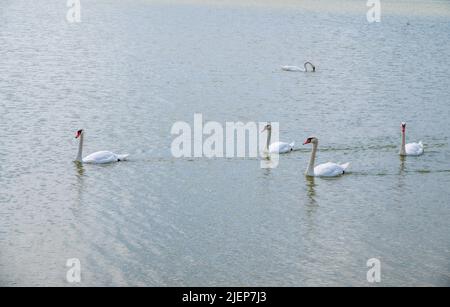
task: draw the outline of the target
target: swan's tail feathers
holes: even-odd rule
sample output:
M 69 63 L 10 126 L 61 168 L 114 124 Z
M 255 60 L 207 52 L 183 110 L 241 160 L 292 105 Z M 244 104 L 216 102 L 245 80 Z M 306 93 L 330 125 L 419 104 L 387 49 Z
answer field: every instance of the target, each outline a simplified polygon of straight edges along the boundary
M 295 142 L 293 142 L 289 144 L 291 148 L 291 150 L 293 150 L 295 145 Z
M 417 154 L 422 155 L 424 152 L 424 146 L 421 140 L 419 143 L 419 153 Z
M 129 154 L 122 154 L 120 155 L 116 155 L 118 156 L 118 160 L 121 161 L 122 161 L 126 160 L 129 156 Z
M 345 171 L 349 168 L 350 164 L 351 163 L 347 163 L 339 165 L 343 168 L 344 172 Z

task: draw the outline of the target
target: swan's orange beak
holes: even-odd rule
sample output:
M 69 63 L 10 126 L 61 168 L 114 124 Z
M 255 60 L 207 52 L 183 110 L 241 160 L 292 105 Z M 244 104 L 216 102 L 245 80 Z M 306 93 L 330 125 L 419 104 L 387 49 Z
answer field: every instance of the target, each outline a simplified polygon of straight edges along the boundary
M 311 139 L 310 138 L 306 140 L 305 141 L 303 144 L 304 145 L 311 143 Z
M 406 123 L 402 123 L 402 132 L 404 133 L 406 129 Z
M 81 134 L 81 130 L 77 131 L 75 138 L 79 138 Z

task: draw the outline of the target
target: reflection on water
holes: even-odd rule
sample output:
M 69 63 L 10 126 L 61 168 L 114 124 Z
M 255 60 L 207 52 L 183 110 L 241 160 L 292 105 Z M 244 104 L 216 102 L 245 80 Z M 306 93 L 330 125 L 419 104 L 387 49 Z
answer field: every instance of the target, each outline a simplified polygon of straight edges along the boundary
M 64 285 L 66 259 L 79 258 L 83 269 L 83 285 L 218 286 L 242 285 L 271 286 L 367 285 L 365 261 L 376 256 L 383 260 L 382 285 L 449 285 L 450 237 L 449 228 L 450 144 L 448 68 L 450 64 L 449 18 L 444 14 L 427 14 L 450 6 L 446 1 L 413 1 L 428 10 L 416 10 L 415 15 L 387 14 L 381 23 L 368 24 L 359 1 L 352 1 L 348 12 L 341 1 L 308 1 L 314 11 L 305 11 L 304 2 L 284 8 L 285 1 L 266 1 L 277 5 L 217 5 L 209 6 L 202 0 L 182 5 L 138 1 L 84 0 L 82 23 L 66 24 L 66 9 L 59 0 L 33 1 L 0 1 L 0 151 L 0 285 Z M 280 139 L 300 143 L 313 133 L 322 140 L 316 163 L 351 161 L 350 173 L 337 179 L 304 178 L 310 152 L 306 147 L 281 156 L 277 168 L 273 159 L 174 159 L 171 154 L 171 126 L 177 121 L 190 122 L 194 113 L 202 113 L 207 121 L 280 122 Z M 106 150 L 130 153 L 130 161 L 107 166 L 71 164 L 78 148 L 72 133 L 82 127 L 90 134 L 84 153 Z M 410 138 L 427 140 L 426 155 L 412 159 L 398 157 L 400 122 L 408 122 Z M 309 59 L 318 67 L 315 73 L 287 73 L 280 70 L 281 65 L 300 65 Z
M 264 169 L 270 169 L 277 168 L 279 164 L 280 159 L 280 155 L 264 153 L 263 151 L 260 161 L 260 167 Z
M 308 204 L 311 210 L 313 208 L 317 205 L 316 196 L 316 192 L 315 188 L 316 186 L 315 181 L 315 177 L 309 176 L 305 176 L 305 178 L 307 189 L 307 195 L 309 200 Z

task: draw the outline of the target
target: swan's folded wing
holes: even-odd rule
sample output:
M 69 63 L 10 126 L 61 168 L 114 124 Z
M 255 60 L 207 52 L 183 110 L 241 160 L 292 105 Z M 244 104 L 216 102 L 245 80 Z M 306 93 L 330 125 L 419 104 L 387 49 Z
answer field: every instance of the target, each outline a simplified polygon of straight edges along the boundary
M 421 140 L 419 143 L 420 151 L 420 153 L 418 154 L 423 154 L 424 152 L 424 146 Z
M 269 147 L 269 152 L 272 153 L 285 153 L 290 152 L 292 147 L 291 146 L 290 144 L 282 142 L 274 142 L 276 143 L 272 143 Z
M 315 176 L 328 177 L 333 177 L 342 175 L 344 173 L 344 169 L 339 165 L 335 163 L 329 162 L 327 163 L 321 164 L 315 167 L 314 170 Z
M 422 142 L 418 142 L 420 143 L 412 143 L 406 144 L 405 149 L 407 154 L 410 155 L 419 155 L 423 154 L 424 151 Z
M 101 164 L 113 162 L 117 161 L 117 156 L 113 153 L 109 151 L 101 151 L 91 154 L 83 159 L 83 163 L 90 163 Z

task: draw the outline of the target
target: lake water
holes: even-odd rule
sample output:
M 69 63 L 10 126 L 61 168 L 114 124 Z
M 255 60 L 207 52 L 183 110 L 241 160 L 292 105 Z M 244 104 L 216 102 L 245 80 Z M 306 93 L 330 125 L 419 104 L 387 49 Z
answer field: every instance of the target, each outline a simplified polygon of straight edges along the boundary
M 384 2 L 380 24 L 366 22 L 366 1 L 310 1 L 214 2 L 82 0 L 82 23 L 69 24 L 66 20 L 66 0 L 15 1 L 0 1 L 0 285 L 66 286 L 67 258 L 77 258 L 81 261 L 82 286 L 98 286 L 368 286 L 366 261 L 372 257 L 381 260 L 381 286 L 450 286 L 450 126 L 449 122 L 450 8 L 449 1 Z M 171 157 L 171 126 L 177 121 L 193 122 L 193 113 L 202 113 L 205 121 L 279 122 L 281 139 L 301 144 L 312 133 L 320 138 L 318 162 L 351 162 L 351 172 L 337 179 L 306 179 L 303 174 L 310 156 L 308 145 L 283 157 L 276 169 L 260 169 L 259 159 L 178 159 Z M 85 154 L 103 149 L 130 153 L 130 161 L 108 165 L 74 165 L 78 144 L 73 135 L 80 127 L 86 129 Z M 399 159 L 400 122 L 408 122 L 408 141 L 424 141 L 426 153 L 422 157 Z M 317 66 L 317 73 L 290 73 L 279 70 L 281 65 L 300 65 L 308 59 Z

